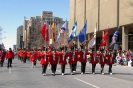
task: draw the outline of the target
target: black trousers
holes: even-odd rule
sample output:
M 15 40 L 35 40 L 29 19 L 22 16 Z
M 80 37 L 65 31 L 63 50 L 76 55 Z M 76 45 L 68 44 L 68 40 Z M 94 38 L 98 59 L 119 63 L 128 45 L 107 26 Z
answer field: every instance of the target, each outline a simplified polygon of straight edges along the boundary
M 85 73 L 86 65 L 86 63 L 82 63 L 81 61 L 81 72 Z
M 3 67 L 4 60 L 1 60 L 0 62 L 0 66 Z
M 112 64 L 109 64 L 109 71 L 107 72 L 112 73 Z
M 92 64 L 92 73 L 95 73 L 95 70 L 96 64 Z
M 18 60 L 20 60 L 20 56 L 18 56 Z
M 52 73 L 55 73 L 56 72 L 57 64 L 52 64 L 51 67 Z
M 33 65 L 36 66 L 36 61 L 35 62 L 34 60 Z
M 61 72 L 64 73 L 65 71 L 65 65 L 61 65 Z
M 8 58 L 7 68 L 12 67 L 12 58 Z
M 104 73 L 104 65 L 101 64 L 101 73 Z
M 28 58 L 23 58 L 23 63 L 26 63 L 26 59 Z
M 76 67 L 76 64 L 70 64 L 70 72 L 71 72 L 75 71 Z
M 38 61 L 42 60 L 41 59 L 41 57 L 38 57 Z
M 21 63 L 23 60 L 23 58 L 21 56 L 20 59 Z
M 42 74 L 45 73 L 46 73 L 47 65 L 42 65 Z
M 74 71 L 76 71 L 77 66 L 77 62 L 75 65 Z

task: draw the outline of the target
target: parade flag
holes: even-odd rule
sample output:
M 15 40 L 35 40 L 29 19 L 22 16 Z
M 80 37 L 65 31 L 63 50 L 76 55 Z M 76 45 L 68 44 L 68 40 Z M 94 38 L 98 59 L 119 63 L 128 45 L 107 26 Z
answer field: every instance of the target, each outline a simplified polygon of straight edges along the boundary
M 86 40 L 86 36 L 87 24 L 87 20 L 86 23 L 85 23 L 83 28 L 81 29 L 79 35 L 78 33 L 77 37 L 80 43 L 84 42 Z
M 60 37 L 60 34 L 61 30 L 59 28 L 58 33 L 58 35 L 57 35 L 55 43 L 56 41 L 57 43 Z
M 118 27 L 114 34 L 112 38 L 112 43 L 111 41 L 110 46 L 112 46 L 116 41 L 119 33 L 120 27 Z
M 67 19 L 63 25 L 62 25 L 61 29 L 61 33 L 64 33 L 65 32 L 67 28 L 66 29 L 67 25 Z
M 77 20 L 74 24 L 73 28 L 72 26 L 72 31 L 68 39 L 68 43 L 76 36 L 76 32 L 77 26 Z
M 53 21 L 52 25 L 51 30 L 52 28 L 52 43 L 56 42 L 55 41 L 55 23 Z
M 41 33 L 44 40 L 45 41 L 47 41 L 48 43 L 49 39 L 49 31 L 48 30 L 46 21 L 45 21 L 41 29 Z
M 89 44 L 92 46 L 94 46 L 96 42 L 96 32 L 97 24 L 94 30 L 94 33 L 91 38 L 90 37 Z
M 108 27 L 104 30 L 104 34 L 101 41 L 100 46 L 106 46 L 107 37 L 108 33 L 109 26 L 106 26 Z

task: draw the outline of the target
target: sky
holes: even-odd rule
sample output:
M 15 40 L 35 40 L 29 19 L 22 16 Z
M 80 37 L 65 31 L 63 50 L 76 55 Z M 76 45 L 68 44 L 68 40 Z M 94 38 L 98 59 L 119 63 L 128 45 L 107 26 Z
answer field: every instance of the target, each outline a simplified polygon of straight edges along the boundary
M 0 36 L 2 36 L 3 40 L 2 38 L 2 42 L 4 43 L 6 49 L 13 48 L 13 45 L 16 44 L 17 27 L 21 25 L 23 25 L 24 17 L 25 15 L 27 19 L 28 18 L 38 16 L 40 16 L 42 11 L 52 11 L 54 16 L 56 16 L 62 18 L 64 19 L 62 20 L 64 20 L 68 19 L 69 21 L 69 0 L 1 0 L 0 3 L 0 26 L 3 30 L 1 35 Z M 3 37 L 7 37 L 5 38 L 3 38 Z

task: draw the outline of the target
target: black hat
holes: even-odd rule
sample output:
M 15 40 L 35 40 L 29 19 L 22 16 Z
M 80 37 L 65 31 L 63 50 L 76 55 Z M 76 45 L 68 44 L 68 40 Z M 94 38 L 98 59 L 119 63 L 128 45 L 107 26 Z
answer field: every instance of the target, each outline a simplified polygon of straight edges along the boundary
M 95 48 L 92 48 L 92 51 L 95 51 Z
M 74 46 L 73 47 L 72 45 L 71 50 L 74 50 Z
M 66 50 L 68 48 L 64 46 L 60 48 L 62 49 L 60 50 Z
M 112 51 L 113 50 L 109 47 L 108 51 Z
M 85 46 L 84 45 L 80 45 L 81 49 L 85 49 Z
M 52 51 L 55 51 L 55 49 L 56 48 L 52 47 Z

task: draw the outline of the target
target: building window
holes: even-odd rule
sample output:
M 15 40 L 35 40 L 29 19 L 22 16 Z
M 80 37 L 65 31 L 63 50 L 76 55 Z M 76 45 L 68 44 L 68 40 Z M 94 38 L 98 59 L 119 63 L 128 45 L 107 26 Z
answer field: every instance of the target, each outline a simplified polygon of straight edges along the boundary
M 128 49 L 129 49 L 133 50 L 133 32 L 130 32 L 128 35 Z

